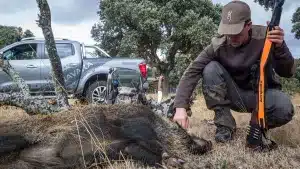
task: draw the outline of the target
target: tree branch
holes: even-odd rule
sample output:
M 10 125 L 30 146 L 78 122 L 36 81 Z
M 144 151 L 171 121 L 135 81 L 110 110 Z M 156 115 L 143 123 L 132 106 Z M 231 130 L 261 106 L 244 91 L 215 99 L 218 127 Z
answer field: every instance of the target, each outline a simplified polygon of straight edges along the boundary
M 58 105 L 54 104 L 53 105 L 43 97 L 38 98 L 30 96 L 28 97 L 23 95 L 23 94 L 14 92 L 16 93 L 7 94 L 9 93 L 0 93 L 0 103 L 3 104 L 15 106 L 21 108 L 26 111 L 26 113 L 31 115 L 34 114 L 49 114 L 61 111 L 62 110 Z
M 21 91 L 20 91 L 24 96 L 28 97 L 30 96 L 29 89 L 28 85 L 25 82 L 19 75 L 18 72 L 15 71 L 11 66 L 7 60 L 5 60 L 1 59 L 2 58 L 4 57 L 0 54 L 0 62 L 0 66 L 5 73 L 9 75 L 9 76 L 18 87 Z
M 174 68 L 175 64 L 175 56 L 177 52 L 180 47 L 181 43 L 177 41 L 174 41 L 174 42 L 168 52 L 167 61 L 168 59 L 168 70 L 170 71 Z
M 50 104 L 46 99 L 42 97 L 38 98 L 30 96 L 29 89 L 28 85 L 25 82 L 14 69 L 10 65 L 8 60 L 6 60 L 0 59 L 0 66 L 3 70 L 6 74 L 7 73 L 12 80 L 18 87 L 22 91 L 18 92 L 13 92 L 9 94 L 7 93 L 0 93 L 0 103 L 2 104 L 6 104 L 15 106 L 23 109 L 29 114 L 37 114 L 41 113 L 44 114 L 48 114 L 62 110 L 59 106 L 54 104 Z M 4 58 L 3 57 L 0 53 L 0 58 Z
M 157 47 L 152 45 L 151 43 L 149 46 L 149 48 L 151 52 L 150 51 L 153 61 L 154 59 L 157 64 L 161 64 L 161 62 L 156 52 L 157 51 Z

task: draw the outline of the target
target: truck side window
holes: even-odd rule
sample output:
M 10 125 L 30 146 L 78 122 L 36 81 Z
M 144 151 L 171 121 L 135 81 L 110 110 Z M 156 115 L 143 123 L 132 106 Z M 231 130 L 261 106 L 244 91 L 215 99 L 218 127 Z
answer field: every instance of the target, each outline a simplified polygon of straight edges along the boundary
M 69 56 L 71 56 L 75 54 L 75 52 L 72 44 L 66 43 L 58 43 L 57 45 L 56 43 L 57 52 L 59 57 L 62 58 Z M 45 57 L 48 58 L 49 58 L 46 46 L 45 47 Z
M 36 54 L 37 48 L 37 44 L 23 44 L 14 47 L 8 50 L 3 53 L 4 58 L 8 60 L 27 60 L 38 59 L 37 56 L 37 52 Z
M 107 58 L 107 56 L 96 48 L 91 46 L 85 46 L 85 58 L 90 58 L 88 59 L 93 58 Z
M 120 86 L 127 87 L 137 87 L 139 85 L 140 81 L 140 72 L 137 71 L 132 69 L 124 68 L 118 68 L 116 72 L 118 76 L 117 75 L 117 79 L 119 82 Z

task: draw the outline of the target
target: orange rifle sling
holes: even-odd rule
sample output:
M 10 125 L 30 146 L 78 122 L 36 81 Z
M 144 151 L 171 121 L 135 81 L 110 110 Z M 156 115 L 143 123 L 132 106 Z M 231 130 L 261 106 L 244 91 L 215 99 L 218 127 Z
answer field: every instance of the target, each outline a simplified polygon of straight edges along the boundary
M 268 59 L 272 44 L 272 42 L 266 38 L 261 58 L 260 65 L 260 71 L 259 86 L 258 90 L 259 96 L 258 115 L 258 122 L 261 127 L 263 128 L 267 127 L 265 125 L 265 66 Z M 267 36 L 269 31 L 267 29 Z

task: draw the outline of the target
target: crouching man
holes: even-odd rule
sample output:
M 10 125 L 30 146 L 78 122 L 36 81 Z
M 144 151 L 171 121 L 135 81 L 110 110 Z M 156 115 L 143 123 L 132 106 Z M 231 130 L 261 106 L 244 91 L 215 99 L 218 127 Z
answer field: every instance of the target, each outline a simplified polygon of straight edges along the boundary
M 184 128 L 188 128 L 188 117 L 186 111 L 190 106 L 189 99 L 200 78 L 203 78 L 203 91 L 207 106 L 211 110 L 215 112 L 214 122 L 216 126 L 215 140 L 218 142 L 225 142 L 232 140 L 234 132 L 236 128 L 236 123 L 230 111 L 231 109 L 240 112 L 256 113 L 257 95 L 256 91 L 259 68 L 259 62 L 264 44 L 266 30 L 267 26 L 252 25 L 250 8 L 245 2 L 239 1 L 233 1 L 225 5 L 222 11 L 222 17 L 218 32 L 220 36 L 213 38 L 211 44 L 207 46 L 193 62 L 189 65 L 179 83 L 174 103 L 175 113 L 173 120 L 181 124 Z M 284 125 L 291 121 L 294 114 L 294 108 L 292 103 L 287 94 L 281 90 L 281 85 L 275 75 L 275 73 L 282 77 L 292 77 L 295 72 L 295 67 L 294 60 L 284 40 L 284 32 L 280 27 L 276 27 L 275 30 L 270 31 L 267 38 L 274 43 L 275 47 L 269 65 L 266 69 L 268 88 L 266 92 L 266 117 L 268 128 L 271 129 Z

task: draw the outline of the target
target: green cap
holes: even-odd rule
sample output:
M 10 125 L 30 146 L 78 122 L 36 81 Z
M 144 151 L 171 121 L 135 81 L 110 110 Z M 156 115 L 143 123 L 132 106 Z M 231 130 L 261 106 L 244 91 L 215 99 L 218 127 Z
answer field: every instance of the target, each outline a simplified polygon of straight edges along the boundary
M 232 35 L 239 34 L 242 30 L 244 27 L 245 21 L 251 19 L 251 11 L 249 5 L 242 1 L 236 0 L 234 0 L 230 2 L 223 7 L 221 17 L 221 21 L 218 29 L 218 33 L 221 35 L 225 34 Z

